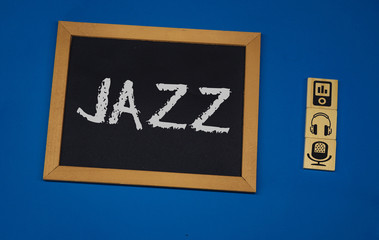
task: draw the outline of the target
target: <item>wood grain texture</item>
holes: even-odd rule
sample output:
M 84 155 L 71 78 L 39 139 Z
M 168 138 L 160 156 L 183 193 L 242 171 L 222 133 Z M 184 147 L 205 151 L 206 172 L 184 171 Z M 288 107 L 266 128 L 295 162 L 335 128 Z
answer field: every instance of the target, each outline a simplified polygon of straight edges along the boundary
M 257 147 L 258 115 L 260 51 L 260 33 L 235 32 L 168 28 L 146 27 L 102 24 L 65 22 L 59 22 L 58 29 L 51 99 L 44 172 L 43 176 L 44 180 L 86 182 L 135 185 L 216 190 L 248 192 L 256 192 Z M 130 170 L 95 168 L 59 166 L 60 149 L 61 143 L 66 86 L 71 36 L 77 36 L 124 39 L 174 42 L 246 46 L 246 57 L 244 115 L 242 165 L 242 177 L 209 175 Z
M 243 141 L 242 164 L 242 176 L 250 185 L 255 191 L 256 187 L 257 154 L 258 121 L 259 95 L 259 84 L 260 62 L 260 46 L 261 36 L 259 35 L 251 41 L 246 47 L 246 63 L 244 103 Z
M 253 39 L 257 37 L 259 33 L 224 31 L 204 30 L 172 28 L 152 27 L 137 26 L 108 24 L 86 23 L 68 22 L 59 22 L 74 36 L 94 37 L 120 39 L 157 41 L 176 42 L 208 44 L 233 45 L 245 46 Z
M 50 108 L 48 129 L 45 158 L 44 178 L 54 170 L 59 164 L 60 151 L 63 120 L 65 98 L 69 55 L 71 35 L 60 22 L 58 26 L 56 49 L 55 56 L 53 78 L 51 94 Z
M 180 173 L 158 172 L 150 171 L 128 170 L 115 169 L 93 168 L 81 167 L 59 166 L 44 179 L 46 180 L 69 181 L 120 184 L 150 186 L 160 186 L 176 188 L 189 188 L 196 189 L 219 190 L 229 191 L 254 192 L 250 185 L 241 177 L 208 175 Z

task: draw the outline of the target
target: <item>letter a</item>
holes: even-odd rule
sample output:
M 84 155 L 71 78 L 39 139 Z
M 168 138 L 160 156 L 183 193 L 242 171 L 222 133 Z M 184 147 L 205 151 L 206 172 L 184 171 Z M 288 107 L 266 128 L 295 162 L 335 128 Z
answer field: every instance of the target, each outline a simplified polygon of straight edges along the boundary
M 111 124 L 117 124 L 119 118 L 122 113 L 128 113 L 132 115 L 136 126 L 137 131 L 138 130 L 142 130 L 142 126 L 138 116 L 139 111 L 137 109 L 134 102 L 133 87 L 133 82 L 129 80 L 126 80 L 124 84 L 123 88 L 120 93 L 119 100 L 118 102 L 113 105 L 114 109 L 108 122 Z M 125 104 L 128 99 L 129 105 L 129 107 L 125 107 Z
M 96 112 L 94 116 L 92 116 L 84 112 L 80 107 L 77 109 L 77 113 L 79 114 L 88 120 L 88 121 L 96 123 L 103 123 L 104 121 L 107 109 L 108 101 L 108 97 L 110 85 L 110 78 L 105 78 L 101 83 L 97 97 Z

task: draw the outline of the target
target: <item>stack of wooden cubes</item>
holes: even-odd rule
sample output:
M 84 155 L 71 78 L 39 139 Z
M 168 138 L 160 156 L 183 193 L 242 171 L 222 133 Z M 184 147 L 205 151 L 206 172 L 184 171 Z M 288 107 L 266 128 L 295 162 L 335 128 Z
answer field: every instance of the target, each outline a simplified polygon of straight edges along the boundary
M 313 169 L 320 170 L 335 171 L 336 153 L 337 114 L 338 80 L 313 78 L 308 78 L 307 104 L 306 117 L 304 163 L 303 167 L 306 169 Z

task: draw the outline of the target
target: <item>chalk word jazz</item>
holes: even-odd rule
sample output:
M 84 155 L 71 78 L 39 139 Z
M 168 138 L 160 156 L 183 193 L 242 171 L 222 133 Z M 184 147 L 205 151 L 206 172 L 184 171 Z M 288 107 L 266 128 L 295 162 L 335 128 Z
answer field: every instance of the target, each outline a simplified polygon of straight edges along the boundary
M 87 113 L 79 107 L 76 112 L 89 121 L 95 123 L 100 123 L 117 124 L 122 113 L 127 113 L 132 115 L 137 130 L 142 130 L 143 128 L 138 115 L 140 111 L 136 107 L 134 99 L 133 86 L 133 82 L 130 80 L 125 81 L 117 102 L 113 106 L 113 110 L 107 122 L 105 120 L 108 104 L 108 97 L 111 80 L 110 78 L 105 78 L 100 84 L 97 97 L 96 112 L 94 116 Z M 146 122 L 151 126 L 166 129 L 185 129 L 188 125 L 183 123 L 163 122 L 161 120 L 186 93 L 188 88 L 186 84 L 173 84 L 157 83 L 156 86 L 159 91 L 173 91 L 174 93 L 169 100 Z M 196 131 L 201 131 L 209 133 L 229 133 L 230 128 L 203 125 L 205 121 L 214 114 L 221 104 L 229 98 L 231 91 L 227 88 L 216 88 L 200 87 L 199 89 L 202 95 L 217 95 L 217 99 L 212 102 L 206 111 L 200 114 L 189 126 Z M 129 107 L 124 106 L 128 100 Z

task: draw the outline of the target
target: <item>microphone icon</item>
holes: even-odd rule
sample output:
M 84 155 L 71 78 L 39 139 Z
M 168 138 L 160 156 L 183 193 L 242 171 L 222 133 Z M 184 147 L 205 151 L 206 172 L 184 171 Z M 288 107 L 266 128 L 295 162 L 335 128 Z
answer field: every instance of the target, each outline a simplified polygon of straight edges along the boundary
M 312 154 L 311 152 L 312 157 L 307 153 L 308 158 L 313 161 L 318 163 L 312 163 L 312 165 L 323 166 L 327 166 L 323 164 L 321 164 L 321 162 L 325 162 L 330 160 L 331 159 L 331 155 L 329 155 L 329 157 L 327 157 L 328 153 L 328 144 L 324 142 L 320 141 L 319 141 L 312 143 Z

